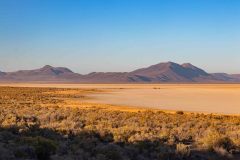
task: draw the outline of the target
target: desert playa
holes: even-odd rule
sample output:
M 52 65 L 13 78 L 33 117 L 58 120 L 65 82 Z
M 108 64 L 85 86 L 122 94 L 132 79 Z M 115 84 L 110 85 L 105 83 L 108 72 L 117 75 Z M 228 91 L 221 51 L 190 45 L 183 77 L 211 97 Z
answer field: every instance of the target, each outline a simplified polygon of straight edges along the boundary
M 209 113 L 232 114 L 240 114 L 240 84 L 24 84 L 18 83 L 20 84 L 1 84 L 1 86 L 28 87 L 43 87 L 66 88 L 96 89 L 102 90 L 104 92 L 98 92 L 87 95 L 90 99 L 87 99 L 88 102 L 100 104 L 106 104 L 124 106 L 144 108 L 152 108 L 164 110 L 176 111 L 183 110 L 181 111 L 198 112 Z
M 180 110 L 194 112 L 214 113 L 233 114 L 240 114 L 240 85 L 160 85 L 152 86 L 139 86 L 135 88 L 124 88 L 112 90 L 107 93 L 91 95 L 93 98 L 92 102 L 101 103 L 105 103 L 119 105 L 125 105 L 139 107 L 145 107 L 161 109 L 166 110 Z

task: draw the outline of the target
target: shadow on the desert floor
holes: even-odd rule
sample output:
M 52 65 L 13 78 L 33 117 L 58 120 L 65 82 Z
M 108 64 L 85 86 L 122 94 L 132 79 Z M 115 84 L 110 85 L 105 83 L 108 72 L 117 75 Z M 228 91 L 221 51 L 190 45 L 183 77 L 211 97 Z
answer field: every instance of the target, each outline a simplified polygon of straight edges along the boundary
M 149 141 L 149 140 L 133 142 L 114 142 L 113 135 L 110 133 L 104 133 L 104 134 L 94 131 L 80 131 L 76 134 L 69 132 L 67 133 L 54 131 L 54 130 L 45 128 L 43 129 L 35 126 L 24 130 L 14 126 L 6 128 L 0 127 L 0 160 L 16 159 L 20 160 L 27 159 L 32 159 L 48 160 L 46 159 L 61 160 L 69 159 L 80 160 L 156 160 L 203 160 L 214 160 L 238 159 L 235 157 L 230 157 L 222 156 L 210 151 L 195 151 L 184 148 L 180 149 L 176 149 L 176 146 L 167 144 L 162 140 Z

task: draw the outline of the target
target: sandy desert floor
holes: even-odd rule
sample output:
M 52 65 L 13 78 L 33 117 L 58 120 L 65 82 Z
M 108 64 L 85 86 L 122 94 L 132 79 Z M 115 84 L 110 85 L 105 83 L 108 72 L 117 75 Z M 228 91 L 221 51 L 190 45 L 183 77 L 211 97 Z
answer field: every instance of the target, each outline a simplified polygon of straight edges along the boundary
M 99 89 L 104 90 L 104 92 L 96 93 L 92 93 L 88 95 L 90 99 L 87 99 L 88 102 L 102 104 L 121 105 L 135 107 L 157 108 L 158 109 L 174 111 L 179 110 L 193 112 L 217 113 L 230 114 L 240 114 L 240 84 L 1 84 L 0 86 L 30 87 L 45 87 L 68 88 L 88 88 Z

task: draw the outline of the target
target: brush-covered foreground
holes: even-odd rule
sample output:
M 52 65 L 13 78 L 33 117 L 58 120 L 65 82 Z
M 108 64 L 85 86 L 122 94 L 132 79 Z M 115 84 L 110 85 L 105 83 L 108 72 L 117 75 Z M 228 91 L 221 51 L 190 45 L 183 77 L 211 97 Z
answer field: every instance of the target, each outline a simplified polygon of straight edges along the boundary
M 0 87 L 0 160 L 17 159 L 29 159 L 77 160 L 172 160 L 189 159 L 194 160 L 235 159 L 239 159 L 240 147 L 240 116 L 207 115 L 194 113 L 186 113 L 179 111 L 173 114 L 154 110 L 141 110 L 134 112 L 130 112 L 96 106 L 92 104 L 87 104 L 81 103 L 81 99 L 86 99 L 85 95 L 90 92 L 100 92 L 100 90 L 82 89 L 31 88 Z

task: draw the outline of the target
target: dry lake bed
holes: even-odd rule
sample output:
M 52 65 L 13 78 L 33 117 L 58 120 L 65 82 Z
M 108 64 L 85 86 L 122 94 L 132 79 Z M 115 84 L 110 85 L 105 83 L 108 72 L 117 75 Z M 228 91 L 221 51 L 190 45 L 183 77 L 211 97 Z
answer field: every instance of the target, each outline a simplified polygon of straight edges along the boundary
M 3 86 L 28 87 L 46 87 L 69 88 L 87 88 L 100 89 L 104 91 L 104 92 L 89 94 L 90 99 L 89 102 L 104 104 L 121 105 L 134 107 L 155 108 L 165 110 L 178 110 L 194 112 L 218 113 L 229 114 L 240 114 L 240 84 L 0 84 Z

